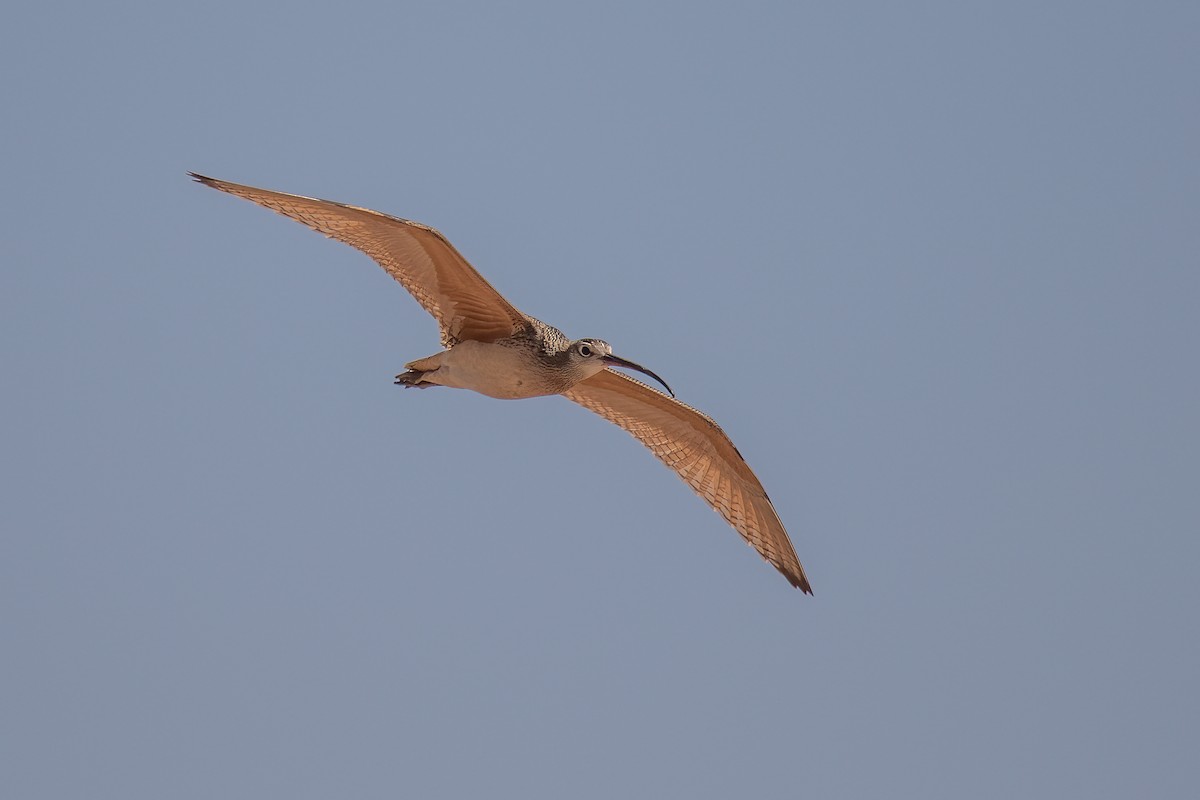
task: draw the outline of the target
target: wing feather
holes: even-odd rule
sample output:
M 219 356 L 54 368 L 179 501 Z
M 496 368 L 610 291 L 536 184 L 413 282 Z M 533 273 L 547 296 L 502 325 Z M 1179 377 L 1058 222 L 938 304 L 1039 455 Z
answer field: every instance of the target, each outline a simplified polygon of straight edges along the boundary
M 449 347 L 467 339 L 489 342 L 529 332 L 529 319 L 509 303 L 483 278 L 440 232 L 430 227 L 367 209 L 334 202 L 256 188 L 189 173 L 199 182 L 266 207 L 366 253 L 407 289 L 413 296 L 438 322 L 443 346 Z
M 621 427 L 647 446 L 656 457 L 673 470 L 731 524 L 751 546 L 784 575 L 792 585 L 811 595 L 812 590 L 784 527 L 760 482 L 727 436 L 713 420 L 702 413 L 626 375 L 607 369 L 573 386 L 564 395 L 569 399 Z

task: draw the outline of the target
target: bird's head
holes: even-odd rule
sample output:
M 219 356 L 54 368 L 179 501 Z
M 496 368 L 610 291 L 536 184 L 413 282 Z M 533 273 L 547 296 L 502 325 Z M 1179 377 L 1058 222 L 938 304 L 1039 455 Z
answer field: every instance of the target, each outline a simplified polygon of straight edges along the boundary
M 653 379 L 663 385 L 669 395 L 674 398 L 674 394 L 665 381 L 651 371 L 635 363 L 613 355 L 611 346 L 605 341 L 592 338 L 584 338 L 572 342 L 568 354 L 569 362 L 578 372 L 584 376 L 581 380 L 596 374 L 607 366 L 612 366 L 635 370 Z

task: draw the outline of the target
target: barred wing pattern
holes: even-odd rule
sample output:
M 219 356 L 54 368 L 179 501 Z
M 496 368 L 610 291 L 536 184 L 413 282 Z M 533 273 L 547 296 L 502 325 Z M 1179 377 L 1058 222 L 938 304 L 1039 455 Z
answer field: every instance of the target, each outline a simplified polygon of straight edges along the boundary
M 366 253 L 407 289 L 438 322 L 443 346 L 448 348 L 463 340 L 490 342 L 530 332 L 528 319 L 499 294 L 438 231 L 430 227 L 367 209 L 334 202 L 256 188 L 189 173 L 198 182 L 256 203 L 297 221 Z
M 619 426 L 647 446 L 657 458 L 673 470 L 731 524 L 761 555 L 784 575 L 792 585 L 809 594 L 812 590 L 784 527 L 759 481 L 729 438 L 713 420 L 700 412 L 630 377 L 605 369 L 563 393 L 567 398 Z

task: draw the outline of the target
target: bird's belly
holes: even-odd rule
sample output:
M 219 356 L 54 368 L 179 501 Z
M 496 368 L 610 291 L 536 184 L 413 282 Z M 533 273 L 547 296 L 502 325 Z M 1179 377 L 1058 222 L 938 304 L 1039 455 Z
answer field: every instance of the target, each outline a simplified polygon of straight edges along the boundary
M 497 399 L 518 399 L 559 393 L 565 389 L 555 374 L 540 363 L 533 352 L 524 348 L 474 341 L 466 341 L 439 355 L 439 369 L 426 375 L 426 380 L 445 386 L 468 389 Z

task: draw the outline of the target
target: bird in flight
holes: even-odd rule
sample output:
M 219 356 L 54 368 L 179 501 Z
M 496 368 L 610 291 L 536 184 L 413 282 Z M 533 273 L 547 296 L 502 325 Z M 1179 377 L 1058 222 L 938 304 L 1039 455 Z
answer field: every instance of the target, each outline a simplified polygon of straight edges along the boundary
M 796 587 L 811 595 L 811 587 L 781 520 L 761 484 L 729 438 L 711 418 L 676 399 L 666 383 L 653 372 L 616 355 L 606 341 L 590 338 L 571 340 L 559 330 L 519 311 L 487 282 L 443 235 L 431 227 L 360 207 L 251 187 L 190 173 L 197 182 L 269 208 L 366 253 L 403 286 L 439 323 L 443 351 L 408 363 L 394 383 L 410 388 L 442 386 L 470 389 L 493 398 L 514 399 L 559 394 L 610 421 L 634 436 L 723 516 L 738 533 Z M 612 369 L 632 369 L 662 384 L 667 394 Z

